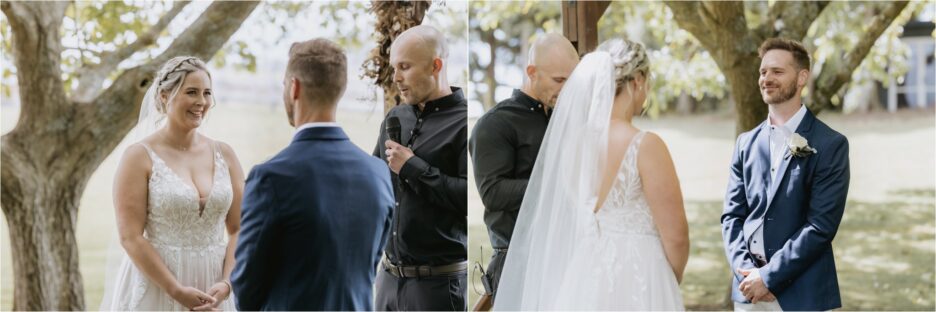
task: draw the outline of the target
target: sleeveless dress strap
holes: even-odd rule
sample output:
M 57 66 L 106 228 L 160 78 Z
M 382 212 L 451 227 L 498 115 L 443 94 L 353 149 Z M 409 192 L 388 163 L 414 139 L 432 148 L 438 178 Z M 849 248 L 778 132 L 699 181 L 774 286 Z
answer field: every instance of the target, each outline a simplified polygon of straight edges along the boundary
M 224 163 L 224 159 L 219 141 L 213 140 L 211 145 L 212 145 L 213 152 L 216 160 L 220 160 L 223 164 Z
M 628 150 L 626 151 L 625 158 L 622 162 L 626 162 L 626 164 L 622 164 L 622 169 L 625 173 L 625 175 L 635 178 L 639 179 L 639 175 L 637 172 L 637 163 L 639 152 L 639 148 L 642 141 L 647 131 L 641 130 L 636 134 L 635 134 L 628 146 Z
M 155 153 L 152 149 L 152 148 L 147 145 L 146 143 L 140 142 L 139 144 L 144 147 L 151 159 L 151 161 L 155 162 L 156 161 L 156 157 Z

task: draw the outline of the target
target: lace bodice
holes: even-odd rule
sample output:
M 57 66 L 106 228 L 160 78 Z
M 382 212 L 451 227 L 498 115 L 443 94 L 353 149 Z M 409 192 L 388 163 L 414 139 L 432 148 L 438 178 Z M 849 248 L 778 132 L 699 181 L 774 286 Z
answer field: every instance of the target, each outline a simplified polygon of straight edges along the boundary
M 645 198 L 637 165 L 637 159 L 640 143 L 646 133 L 642 131 L 635 135 L 628 146 L 614 182 L 603 205 L 596 214 L 600 233 L 604 235 L 625 234 L 641 234 L 659 236 L 648 205 Z
M 148 212 L 144 235 L 152 244 L 158 247 L 183 248 L 193 248 L 225 244 L 224 222 L 233 199 L 233 194 L 229 169 L 215 143 L 212 149 L 214 158 L 212 183 L 203 210 L 200 206 L 200 197 L 197 190 L 181 178 L 148 146 L 143 144 L 152 160 L 153 166 L 148 185 Z

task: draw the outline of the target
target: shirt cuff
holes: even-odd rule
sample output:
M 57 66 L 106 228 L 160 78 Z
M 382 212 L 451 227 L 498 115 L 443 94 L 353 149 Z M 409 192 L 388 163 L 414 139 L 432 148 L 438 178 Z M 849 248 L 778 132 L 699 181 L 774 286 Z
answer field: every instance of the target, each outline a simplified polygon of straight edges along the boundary
M 417 156 L 413 154 L 403 165 L 400 170 L 399 176 L 404 179 L 409 183 L 408 179 L 414 179 L 418 178 L 421 174 L 427 171 L 431 167 L 428 163 Z
M 756 269 L 759 271 L 762 281 L 771 293 L 775 294 L 779 293 L 777 281 L 774 281 L 770 274 L 773 273 L 769 270 L 769 266 L 765 266 Z

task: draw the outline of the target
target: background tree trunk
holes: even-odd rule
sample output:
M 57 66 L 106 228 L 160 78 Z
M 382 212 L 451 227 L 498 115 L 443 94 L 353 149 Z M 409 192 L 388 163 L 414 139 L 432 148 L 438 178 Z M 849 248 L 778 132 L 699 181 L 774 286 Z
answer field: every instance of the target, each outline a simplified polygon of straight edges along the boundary
M 375 84 L 382 88 L 384 96 L 384 114 L 400 103 L 398 92 L 392 81 L 393 69 L 389 61 L 391 44 L 399 34 L 410 28 L 421 24 L 426 12 L 431 5 L 431 1 L 372 1 L 371 6 L 371 12 L 375 14 L 377 18 L 375 29 L 378 35 L 377 45 L 362 66 L 364 72 L 363 76 L 375 79 Z
M 176 55 L 192 55 L 207 61 L 217 52 L 255 8 L 259 2 L 215 2 L 160 55 L 147 63 L 125 71 L 106 89 L 100 92 L 76 91 L 83 99 L 69 99 L 66 95 L 60 69 L 62 48 L 60 30 L 65 11 L 71 2 L 2 2 L 0 7 L 8 19 L 12 30 L 13 53 L 20 93 L 21 112 L 17 126 L 0 140 L 1 181 L 0 204 L 9 225 L 14 273 L 13 310 L 85 310 L 85 305 L 75 232 L 78 203 L 90 176 L 136 123 L 143 96 L 160 65 Z
M 483 40 L 489 44 L 490 62 L 485 68 L 485 73 L 484 81 L 487 86 L 488 90 L 483 97 L 484 101 L 483 103 L 485 111 L 489 110 L 497 104 L 495 96 L 496 94 L 497 83 L 495 79 L 497 55 L 497 41 L 494 35 L 494 29 L 482 32 Z

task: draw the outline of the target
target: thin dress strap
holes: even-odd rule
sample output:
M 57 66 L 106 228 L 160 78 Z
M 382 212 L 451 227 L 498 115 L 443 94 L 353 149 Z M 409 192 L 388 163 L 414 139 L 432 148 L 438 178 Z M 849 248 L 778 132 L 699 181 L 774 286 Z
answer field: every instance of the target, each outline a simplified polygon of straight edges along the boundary
M 219 161 L 224 162 L 224 158 L 222 153 L 221 152 L 220 142 L 213 139 L 212 143 L 212 147 L 214 155 L 216 160 L 221 160 Z
M 155 153 L 146 143 L 140 142 L 138 143 L 142 146 L 143 146 L 149 155 L 151 159 L 151 161 L 155 162 L 156 161 L 156 157 Z
M 630 171 L 637 176 L 638 180 L 640 175 L 637 175 L 637 163 L 639 151 L 640 144 L 646 133 L 644 130 L 640 130 L 632 139 L 628 148 L 628 151 L 626 151 L 625 159 L 624 161 L 628 162 L 628 166 L 621 166 L 631 168 L 624 170 Z

